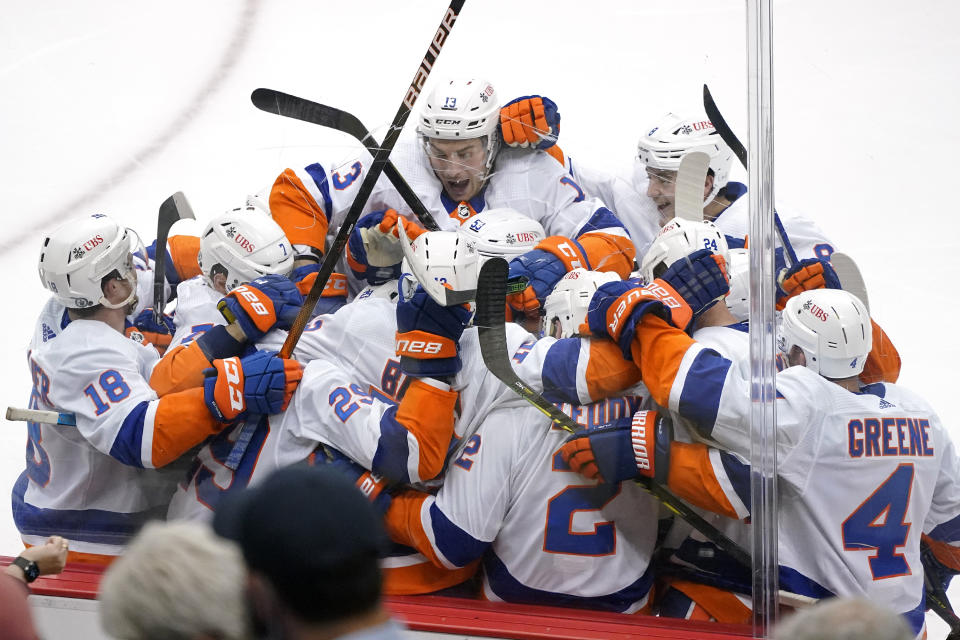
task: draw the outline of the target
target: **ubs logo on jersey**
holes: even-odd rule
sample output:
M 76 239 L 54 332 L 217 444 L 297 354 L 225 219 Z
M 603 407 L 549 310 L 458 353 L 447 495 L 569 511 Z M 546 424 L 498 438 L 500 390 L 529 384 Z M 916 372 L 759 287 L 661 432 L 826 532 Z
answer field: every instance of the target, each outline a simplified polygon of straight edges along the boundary
M 234 238 L 234 242 L 249 253 L 251 253 L 255 250 L 255 246 L 247 239 L 241 234 L 237 233 Z

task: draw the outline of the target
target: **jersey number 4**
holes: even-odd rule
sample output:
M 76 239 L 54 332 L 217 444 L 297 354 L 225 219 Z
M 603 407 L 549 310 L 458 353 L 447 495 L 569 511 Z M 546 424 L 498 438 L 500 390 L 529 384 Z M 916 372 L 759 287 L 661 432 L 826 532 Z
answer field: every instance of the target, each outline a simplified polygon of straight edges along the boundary
M 900 465 L 860 506 L 849 515 L 841 526 L 845 551 L 875 551 L 869 558 L 869 564 L 874 580 L 909 575 L 911 571 L 906 558 L 896 550 L 905 546 L 911 524 L 905 521 L 913 482 L 914 468 L 912 464 L 905 463 Z

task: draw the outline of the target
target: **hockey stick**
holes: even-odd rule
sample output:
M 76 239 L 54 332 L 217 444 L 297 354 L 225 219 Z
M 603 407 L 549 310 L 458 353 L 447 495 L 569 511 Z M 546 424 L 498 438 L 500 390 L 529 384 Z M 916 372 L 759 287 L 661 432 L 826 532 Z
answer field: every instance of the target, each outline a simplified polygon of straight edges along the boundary
M 956 614 L 940 581 L 934 579 L 932 575 L 941 573 L 937 568 L 940 564 L 929 545 L 922 539 L 920 543 L 921 561 L 924 573 L 925 596 L 929 607 L 952 629 L 947 640 L 955 640 L 960 637 L 960 618 Z
M 671 577 L 720 589 L 752 597 L 752 593 L 750 587 L 736 581 L 728 579 L 718 575 L 710 575 L 681 565 L 666 563 L 658 566 L 656 572 L 657 577 Z M 778 593 L 779 604 L 797 608 L 807 607 L 818 603 L 820 599 L 780 589 Z
M 851 257 L 841 252 L 834 252 L 830 257 L 830 262 L 836 272 L 841 283 L 842 289 L 858 297 L 864 304 L 869 313 L 870 307 L 866 287 L 862 276 L 858 267 Z
M 6 411 L 6 419 L 9 421 L 23 421 L 50 424 L 56 424 L 66 426 L 76 426 L 76 418 L 74 414 L 68 413 L 62 413 L 54 411 L 27 409 L 22 408 L 8 407 Z
M 338 130 L 352 136 L 362 143 L 373 157 L 382 147 L 357 117 L 347 112 L 295 96 L 270 89 L 258 88 L 251 94 L 251 100 L 256 107 L 264 111 Z M 428 231 L 437 231 L 439 227 L 428 210 L 391 161 L 387 159 L 382 170 L 402 198 Z
M 167 254 L 166 247 L 169 231 L 175 222 L 183 218 L 195 219 L 192 208 L 183 193 L 178 191 L 166 199 L 159 208 L 155 255 L 154 260 L 154 293 L 153 298 L 154 320 L 158 325 L 163 326 L 163 311 L 165 307 L 166 259 Z
M 748 156 L 745 148 L 724 119 L 714 101 L 707 85 L 703 84 L 703 102 L 707 116 L 720 136 L 728 145 L 737 157 L 744 169 L 748 169 Z M 784 249 L 784 254 L 789 266 L 795 265 L 798 261 L 797 256 L 789 240 L 778 214 L 774 211 L 774 221 L 777 234 Z
M 392 150 L 434 64 L 453 27 L 465 0 L 452 0 L 419 66 L 381 146 L 375 154 L 368 173 L 364 178 L 357 195 L 321 265 L 320 269 L 299 313 L 292 325 L 280 352 L 283 357 L 289 358 L 303 331 L 342 252 L 355 225 Z
M 704 188 L 709 166 L 710 159 L 709 155 L 703 152 L 689 152 L 682 157 L 677 175 L 675 189 L 675 215 L 682 219 L 697 221 L 703 221 Z
M 583 428 L 517 376 L 510 363 L 510 356 L 507 349 L 505 312 L 506 306 L 508 263 L 503 258 L 490 258 L 482 267 L 478 278 L 477 309 L 474 323 L 478 328 L 481 355 L 488 369 L 508 387 L 542 412 L 560 427 L 572 433 L 580 432 Z M 734 559 L 749 569 L 752 565 L 750 554 L 705 520 L 691 508 L 663 487 L 649 479 L 636 481 L 678 516 L 685 520 Z

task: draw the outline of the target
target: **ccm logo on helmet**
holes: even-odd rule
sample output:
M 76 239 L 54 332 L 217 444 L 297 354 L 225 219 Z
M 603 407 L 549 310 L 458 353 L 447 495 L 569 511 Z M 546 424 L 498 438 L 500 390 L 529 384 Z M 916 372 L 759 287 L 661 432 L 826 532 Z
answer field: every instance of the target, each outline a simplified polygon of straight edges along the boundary
M 250 289 L 247 285 L 241 285 L 233 290 L 233 293 L 237 294 L 250 303 L 250 308 L 259 315 L 268 316 L 270 312 L 259 298 L 256 293 Z
M 460 124 L 461 120 L 457 119 L 436 119 L 435 122 L 440 125 L 456 125 Z
M 224 372 L 226 377 L 229 402 L 232 409 L 239 411 L 243 410 L 244 406 L 242 389 L 238 386 L 241 381 L 239 362 L 237 356 L 223 360 L 223 364 Z
M 249 253 L 251 253 L 255 250 L 255 246 L 247 239 L 239 233 L 234 236 L 234 242 L 244 249 Z
M 83 243 L 82 247 L 85 251 L 89 251 L 98 246 L 104 242 L 102 235 L 98 235 L 90 239 Z

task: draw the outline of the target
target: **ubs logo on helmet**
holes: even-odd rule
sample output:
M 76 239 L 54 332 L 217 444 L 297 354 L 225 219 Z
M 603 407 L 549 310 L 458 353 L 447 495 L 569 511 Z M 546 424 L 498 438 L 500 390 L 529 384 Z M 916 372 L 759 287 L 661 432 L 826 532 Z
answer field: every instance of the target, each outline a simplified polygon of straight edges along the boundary
M 538 235 L 534 233 L 530 232 L 516 232 L 516 240 L 519 242 L 530 243 L 535 241 L 538 239 Z
M 241 234 L 237 233 L 234 238 L 234 242 L 249 253 L 251 253 L 255 250 L 255 246 Z
M 90 251 L 104 242 L 103 236 L 99 234 L 89 239 L 81 245 L 82 249 L 85 251 Z

